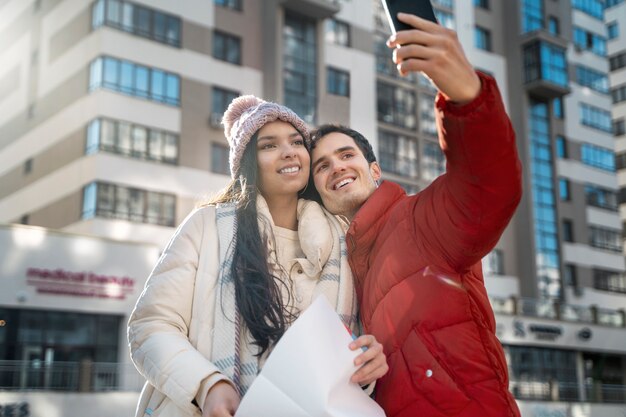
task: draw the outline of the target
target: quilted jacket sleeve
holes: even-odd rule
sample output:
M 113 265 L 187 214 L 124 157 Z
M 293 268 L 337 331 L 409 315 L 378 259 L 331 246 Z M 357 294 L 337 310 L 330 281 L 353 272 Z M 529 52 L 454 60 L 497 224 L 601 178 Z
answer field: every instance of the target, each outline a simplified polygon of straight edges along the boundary
M 420 240 L 428 242 L 430 253 L 443 258 L 442 262 L 458 272 L 462 272 L 477 262 L 493 248 L 510 220 L 521 198 L 521 166 L 517 153 L 515 135 L 494 79 L 479 72 L 482 84 L 482 91 L 475 100 L 463 106 L 457 106 L 445 100 L 441 95 L 437 97 L 436 105 L 440 144 L 446 157 L 447 165 L 446 173 L 438 178 L 415 199 L 414 212 L 416 232 Z
M 128 327 L 128 337 L 132 360 L 139 371 L 150 383 L 191 416 L 199 409 L 191 402 L 195 399 L 202 401 L 211 385 L 224 378 L 217 367 L 194 348 L 188 337 L 192 308 L 195 281 L 204 226 L 203 216 L 201 210 L 193 213 L 179 226 L 151 274 L 141 295 L 130 317 Z

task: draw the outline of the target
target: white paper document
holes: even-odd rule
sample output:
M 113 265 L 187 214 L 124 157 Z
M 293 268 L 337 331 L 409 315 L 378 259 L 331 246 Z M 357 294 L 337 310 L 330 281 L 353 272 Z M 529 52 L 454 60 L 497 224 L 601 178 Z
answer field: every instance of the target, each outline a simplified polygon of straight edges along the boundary
M 285 333 L 268 358 L 262 370 L 253 383 L 242 400 L 235 417 L 385 417 L 384 411 L 356 384 L 350 382 L 350 378 L 358 368 L 352 363 L 362 350 L 351 351 L 348 346 L 353 339 L 337 314 L 323 295 L 319 296 L 300 316 Z

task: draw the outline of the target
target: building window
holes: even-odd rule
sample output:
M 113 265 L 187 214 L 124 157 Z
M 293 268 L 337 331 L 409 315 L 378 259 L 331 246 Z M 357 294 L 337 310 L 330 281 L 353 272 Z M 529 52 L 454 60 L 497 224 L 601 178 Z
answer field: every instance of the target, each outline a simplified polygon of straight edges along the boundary
M 422 179 L 429 181 L 432 181 L 445 172 L 445 157 L 438 143 L 423 140 L 423 154 L 421 159 L 422 165 Z
M 607 24 L 607 29 L 608 39 L 611 40 L 616 39 L 619 35 L 619 29 L 618 22 L 614 21 Z
M 620 136 L 625 134 L 626 132 L 626 125 L 624 117 L 619 119 L 616 119 L 612 121 L 612 131 L 614 136 Z
M 544 19 L 543 0 L 522 0 L 522 11 L 521 15 L 522 21 L 522 33 L 525 33 L 544 28 Z
M 215 127 L 220 127 L 222 117 L 224 113 L 232 101 L 240 95 L 240 92 L 221 88 L 222 87 L 213 87 L 212 90 L 211 122 L 211 125 Z
M 590 236 L 590 245 L 593 247 L 621 253 L 622 251 L 622 242 L 621 231 L 595 226 L 589 226 Z
M 126 220 L 136 222 L 153 224 L 172 227 L 175 225 L 175 215 L 176 195 L 154 192 L 100 182 L 94 182 L 84 187 L 82 219 L 87 219 L 95 217 Z
M 561 292 L 560 273 L 560 263 L 558 249 L 557 221 L 556 212 L 552 150 L 550 135 L 550 119 L 548 113 L 548 103 L 536 100 L 530 100 L 530 117 L 528 122 L 531 152 L 532 193 L 534 218 L 533 222 L 536 251 L 536 271 L 540 296 L 547 298 L 559 297 Z
M 554 117 L 558 119 L 563 119 L 564 115 L 563 106 L 563 101 L 562 97 L 557 97 L 552 100 L 552 104 L 553 116 Z
M 612 100 L 613 104 L 617 104 L 626 101 L 626 84 L 623 84 L 623 85 L 613 88 L 611 91 Z
M 440 25 L 446 28 L 454 30 L 455 28 L 455 22 L 454 15 L 451 13 L 435 8 L 434 11 L 435 16 Z
M 135 97 L 143 98 L 161 103 L 178 106 L 180 102 L 180 79 L 178 75 L 126 61 L 108 57 L 102 57 L 92 61 L 90 69 L 90 91 L 102 88 L 111 90 Z
M 86 155 L 92 154 L 101 151 L 113 153 L 140 159 L 176 165 L 178 161 L 178 135 L 174 133 L 121 121 L 99 118 L 91 121 L 87 128 Z
M 211 172 L 230 176 L 229 153 L 229 147 L 225 145 L 212 142 L 211 145 Z
M 317 97 L 317 60 L 316 25 L 314 21 L 297 16 L 290 13 L 286 13 L 283 31 L 283 40 L 284 44 L 283 63 L 284 96 L 285 104 L 308 123 L 314 124 L 316 119 Z
M 214 4 L 218 6 L 234 10 L 241 11 L 242 9 L 242 0 L 214 0 Z
M 579 27 L 574 27 L 574 45 L 580 49 L 590 51 L 600 56 L 605 57 L 607 54 L 607 42 L 606 38 L 602 36 Z
M 1 376 L 3 389 L 16 390 L 56 391 L 78 391 L 85 386 L 79 379 L 81 364 L 78 360 L 87 360 L 93 364 L 92 371 L 85 374 L 88 378 L 87 384 L 92 391 L 120 390 L 122 382 L 112 370 L 117 370 L 118 354 L 121 341 L 119 337 L 123 319 L 121 315 L 107 315 L 33 309 L 0 307 L 0 316 L 9 325 L 0 329 L 0 361 L 16 364 L 14 368 L 4 366 Z M 11 412 L 11 406 L 3 406 L 4 416 L 31 415 L 26 413 Z M 71 292 L 71 283 L 66 285 Z
M 549 348 L 518 346 L 509 346 L 511 374 L 511 391 L 518 400 L 542 400 L 553 401 L 555 396 L 562 399 L 578 399 L 577 356 L 577 352 L 569 350 L 561 350 Z M 553 385 L 552 381 L 559 381 L 558 385 Z M 553 388 L 559 392 L 554 393 Z
M 626 168 L 626 152 L 624 152 L 616 154 L 616 168 L 618 171 Z
M 482 265 L 483 271 L 485 275 L 505 275 L 504 266 L 504 254 L 502 250 L 498 249 L 493 249 L 487 256 L 482 259 Z
M 350 97 L 350 73 L 346 71 L 341 70 L 331 67 L 327 67 L 327 93 L 346 97 Z
M 492 51 L 491 38 L 491 34 L 489 30 L 476 26 L 475 29 L 475 44 L 476 48 L 487 51 Z
M 562 222 L 562 226 L 563 240 L 566 242 L 574 242 L 574 233 L 573 224 L 571 220 L 567 219 L 563 219 Z
M 580 103 L 580 121 L 583 125 L 606 132 L 612 133 L 612 121 L 610 112 L 600 108 L 583 103 Z
M 619 189 L 618 200 L 618 202 L 620 205 L 626 203 L 626 187 L 623 187 Z M 625 226 L 624 230 L 626 231 L 626 224 L 623 224 L 624 228 Z
M 609 85 L 608 74 L 600 72 L 588 67 L 581 65 L 576 65 L 576 82 L 581 85 L 588 87 L 598 92 L 606 94 L 609 92 Z
M 419 95 L 419 124 L 420 132 L 435 136 L 438 134 L 437 130 L 435 112 L 434 103 L 436 97 L 423 93 Z
M 117 0 L 98 0 L 94 5 L 92 11 L 92 28 L 96 29 L 104 25 L 128 32 L 132 34 L 167 44 L 178 47 L 180 46 L 181 18 L 141 6 L 130 2 Z
M 624 274 L 617 271 L 604 270 L 600 269 L 593 269 L 594 283 L 594 288 L 599 290 L 623 293 L 626 293 L 626 277 Z
M 564 267 L 564 281 L 567 286 L 576 287 L 578 287 L 577 270 L 576 265 L 572 264 L 565 264 Z
M 217 30 L 213 32 L 213 57 L 217 59 L 241 66 L 241 39 L 237 36 L 218 31 Z
M 485 9 L 489 9 L 489 0 L 473 0 L 473 4 L 476 8 L 477 7 Z
M 450 9 L 453 9 L 454 7 L 454 0 L 433 0 L 433 4 L 439 6 Z
M 334 19 L 327 19 L 325 23 L 325 40 L 326 42 L 342 46 L 349 47 L 351 43 L 350 36 L 350 27 L 347 23 Z
M 554 17 L 555 16 L 550 16 L 548 20 L 548 29 L 550 33 L 556 36 L 560 35 L 560 29 L 559 22 L 558 18 Z
M 611 172 L 615 172 L 615 156 L 614 151 L 591 144 L 585 143 L 581 147 L 581 159 L 584 164 Z
M 414 129 L 416 126 L 416 114 L 415 91 L 379 81 L 377 83 L 377 100 L 378 120 L 387 123 L 402 127 L 408 129 Z
M 561 201 L 568 201 L 571 199 L 570 192 L 570 185 L 569 180 L 564 178 L 560 178 L 559 181 L 559 196 Z
M 626 66 L 626 52 L 622 52 L 609 58 L 609 63 L 610 71 L 615 71 L 622 68 Z
M 623 0 L 606 0 L 605 3 L 605 9 L 615 6 L 625 1 Z
M 572 4 L 573 8 L 581 11 L 595 18 L 600 20 L 604 20 L 604 5 L 602 0 L 572 0 Z
M 382 130 L 379 130 L 379 151 L 381 168 L 385 171 L 411 178 L 416 178 L 418 174 L 417 142 L 415 138 L 405 136 Z
M 557 156 L 560 158 L 564 159 L 568 157 L 567 147 L 567 143 L 565 138 L 562 136 L 557 136 L 556 139 L 556 148 Z
M 525 81 L 527 83 L 539 80 L 544 80 L 566 88 L 569 83 L 567 69 L 567 63 L 565 55 L 565 49 L 555 45 L 545 42 L 536 42 L 524 47 L 524 59 Z
M 593 185 L 585 185 L 585 192 L 587 204 L 590 206 L 596 207 L 613 211 L 617 211 L 618 209 L 617 195 L 615 191 L 603 188 Z

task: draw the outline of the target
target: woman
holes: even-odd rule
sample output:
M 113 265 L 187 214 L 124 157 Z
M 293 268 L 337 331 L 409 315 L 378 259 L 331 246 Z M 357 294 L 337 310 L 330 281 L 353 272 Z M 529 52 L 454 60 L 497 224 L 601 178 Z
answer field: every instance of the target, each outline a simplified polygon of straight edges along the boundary
M 233 416 L 238 406 L 240 399 L 262 367 L 272 348 L 295 318 L 319 295 L 326 296 L 347 325 L 356 330 L 356 301 L 340 225 L 336 219 L 314 202 L 298 199 L 298 193 L 304 190 L 309 179 L 310 159 L 307 149 L 309 138 L 306 124 L 288 108 L 250 96 L 234 99 L 224 115 L 225 134 L 230 145 L 231 184 L 207 205 L 191 213 L 175 233 L 147 282 L 129 321 L 128 333 L 132 359 L 138 369 L 148 380 L 139 401 L 136 416 Z M 351 344 L 350 349 L 369 348 L 355 359 L 355 365 L 365 364 L 352 376 L 352 381 L 365 385 L 374 381 L 388 370 L 381 346 L 372 336 L 365 335 Z

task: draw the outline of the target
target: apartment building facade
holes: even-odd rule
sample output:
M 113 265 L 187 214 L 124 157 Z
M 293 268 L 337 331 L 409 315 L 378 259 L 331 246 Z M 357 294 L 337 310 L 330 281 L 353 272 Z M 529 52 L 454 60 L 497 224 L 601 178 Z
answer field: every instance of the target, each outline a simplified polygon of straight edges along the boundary
M 424 76 L 398 77 L 384 41 L 390 33 L 379 0 L 189 0 L 180 4 L 164 0 L 47 0 L 0 1 L 0 177 L 0 222 L 28 224 L 120 241 L 151 242 L 162 248 L 176 227 L 198 202 L 228 184 L 228 147 L 219 121 L 231 98 L 250 93 L 290 106 L 311 125 L 329 122 L 351 125 L 372 141 L 386 178 L 400 183 L 409 192 L 417 192 L 445 171 L 445 160 L 438 143 L 433 106 L 436 91 Z M 472 64 L 496 77 L 515 129 L 524 170 L 524 197 L 515 217 L 492 252 L 484 259 L 485 281 L 497 317 L 499 336 L 509 357 L 512 385 L 525 415 L 572 415 L 573 409 L 592 409 L 591 415 L 617 416 L 626 399 L 626 288 L 622 250 L 619 187 L 613 155 L 624 151 L 612 136 L 610 92 L 625 82 L 619 68 L 608 76 L 623 51 L 623 3 L 607 8 L 598 0 L 432 0 L 438 19 L 443 26 L 456 30 Z M 55 268 L 80 269 L 71 256 Z M 616 39 L 606 35 L 613 20 L 618 28 Z M 69 305 L 61 298 L 53 309 L 64 310 Z M 37 306 L 11 304 L 13 311 Z M 625 115 L 613 112 L 614 126 Z

